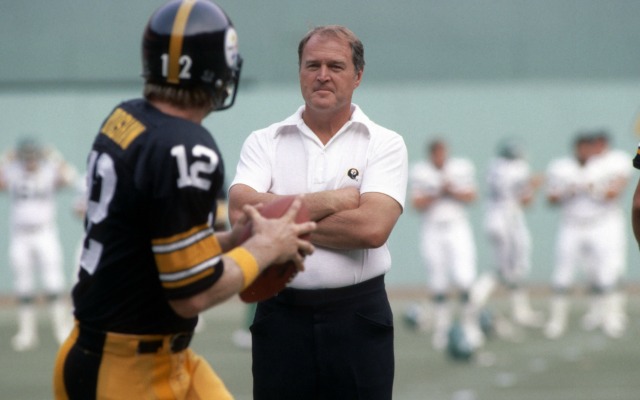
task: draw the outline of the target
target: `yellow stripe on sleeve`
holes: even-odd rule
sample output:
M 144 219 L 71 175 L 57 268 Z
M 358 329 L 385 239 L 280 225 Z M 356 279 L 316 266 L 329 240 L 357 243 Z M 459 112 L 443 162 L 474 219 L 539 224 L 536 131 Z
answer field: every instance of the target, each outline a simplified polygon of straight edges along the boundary
M 221 254 L 221 248 L 215 236 L 210 235 L 186 247 L 181 248 L 165 253 L 155 253 L 155 258 L 158 269 L 161 274 L 168 274 L 177 272 L 188 269 L 205 261 L 206 260 Z
M 173 289 L 188 286 L 188 285 L 203 279 L 213 274 L 215 270 L 212 268 L 207 268 L 207 269 L 195 275 L 193 275 L 188 278 L 183 279 L 178 281 L 162 281 L 162 285 L 164 289 Z
M 152 244 L 155 246 L 163 245 L 167 245 L 173 243 L 186 239 L 193 236 L 199 232 L 203 231 L 207 231 L 213 232 L 207 224 L 204 224 L 193 227 L 187 231 L 168 237 L 162 238 L 156 238 L 152 240 Z
M 166 238 L 152 239 L 152 247 L 157 267 L 162 284 L 165 289 L 171 289 L 183 287 L 212 275 L 216 269 L 216 265 L 221 261 L 222 248 L 212 230 L 208 225 L 204 224 L 193 228 L 188 231 Z

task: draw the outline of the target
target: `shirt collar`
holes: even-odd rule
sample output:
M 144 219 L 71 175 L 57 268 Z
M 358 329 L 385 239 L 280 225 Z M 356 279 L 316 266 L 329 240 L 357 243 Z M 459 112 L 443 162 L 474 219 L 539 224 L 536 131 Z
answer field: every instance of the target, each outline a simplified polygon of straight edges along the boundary
M 370 132 L 372 124 L 371 120 L 367 117 L 358 105 L 352 103 L 351 106 L 352 113 L 350 119 L 345 125 L 356 123 L 363 125 L 366 128 L 368 132 Z M 304 124 L 302 117 L 302 115 L 305 109 L 305 105 L 303 105 L 298 108 L 296 112 L 281 123 L 279 128 L 276 133 L 276 136 L 283 131 L 283 128 L 293 126 L 298 128 Z

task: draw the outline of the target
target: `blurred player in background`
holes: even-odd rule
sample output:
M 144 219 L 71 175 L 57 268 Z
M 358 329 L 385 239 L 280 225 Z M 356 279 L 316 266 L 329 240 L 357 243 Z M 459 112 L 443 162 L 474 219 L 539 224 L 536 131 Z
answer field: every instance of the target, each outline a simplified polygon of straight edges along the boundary
M 543 178 L 532 174 L 521 145 L 514 139 L 506 139 L 499 145 L 497 156 L 490 163 L 487 175 L 488 195 L 485 219 L 485 229 L 493 251 L 496 268 L 496 274 L 500 282 L 511 292 L 511 318 L 517 324 L 530 327 L 541 327 L 544 321 L 542 314 L 532 310 L 526 288 L 526 280 L 531 267 L 531 238 L 525 215 L 524 208 L 530 205 Z
M 449 158 L 447 143 L 441 139 L 436 139 L 427 144 L 427 160 L 416 163 L 412 168 L 410 176 L 410 194 L 413 207 L 422 214 L 422 225 L 420 237 L 420 250 L 426 266 L 434 309 L 432 345 L 437 349 L 444 349 L 447 344 L 448 332 L 453 322 L 453 309 L 448 297 L 453 289 L 457 289 L 460 299 L 462 325 L 470 343 L 475 346 L 482 345 L 483 339 L 478 324 L 478 315 L 476 306 L 470 300 L 470 290 L 477 273 L 475 240 L 466 210 L 467 206 L 476 200 L 477 190 L 475 179 L 475 168 L 469 160 L 461 158 Z
M 205 360 L 189 348 L 199 313 L 232 297 L 252 283 L 261 271 L 272 264 L 292 260 L 300 271 L 303 259 L 314 247 L 298 237 L 313 230 L 314 223 L 297 224 L 293 222 L 301 203 L 297 198 L 287 213 L 280 219 L 265 219 L 251 205 L 244 208 L 245 214 L 230 232 L 213 232 L 211 212 L 224 181 L 224 164 L 214 138 L 202 125 L 202 120 L 212 112 L 226 109 L 234 104 L 241 66 L 235 29 L 222 9 L 207 0 L 174 0 L 158 8 L 149 19 L 142 41 L 143 56 L 144 98 L 128 100 L 116 106 L 101 126 L 88 156 L 86 230 L 79 279 L 72 292 L 76 324 L 71 334 L 59 350 L 54 371 L 54 393 L 56 399 L 232 399 L 231 395 L 222 381 Z M 235 246 L 248 220 L 253 226 L 252 236 L 240 246 Z
M 618 201 L 628 179 L 628 167 L 624 167 L 620 157 L 612 153 L 604 152 L 593 132 L 582 132 L 577 135 L 574 142 L 574 155 L 554 161 L 549 165 L 547 176 L 547 196 L 550 203 L 559 206 L 561 213 L 557 237 L 555 263 L 552 279 L 554 295 L 551 301 L 550 317 L 545 328 L 545 334 L 550 338 L 556 338 L 565 333 L 569 311 L 568 292 L 573 285 L 577 266 L 582 266 L 593 298 L 588 311 L 583 318 L 583 327 L 590 329 L 600 327 L 609 337 L 619 337 L 624 331 L 626 324 L 626 316 L 623 309 L 623 299 L 617 289 L 625 263 L 624 225 Z
M 251 328 L 255 399 L 391 399 L 394 378 L 393 319 L 383 277 L 391 269 L 391 258 L 387 245 L 387 240 L 403 210 L 407 183 L 407 151 L 401 135 L 373 123 L 351 99 L 363 76 L 365 62 L 363 45 L 353 32 L 343 26 L 322 26 L 312 30 L 299 42 L 299 81 L 305 104 L 287 119 L 251 134 L 244 143 L 236 173 L 229 192 L 231 222 L 243 205 L 269 201 L 280 195 L 302 193 L 312 219 L 318 221 L 318 230 L 310 237 L 318 249 L 305 263 L 306 271 L 296 276 L 287 288 L 275 297 L 258 303 L 254 323 Z
M 616 337 L 621 335 L 626 327 L 627 319 L 625 308 L 625 297 L 620 285 L 626 271 L 627 259 L 627 222 L 624 209 L 621 200 L 628 185 L 632 169 L 628 154 L 622 151 L 611 148 L 609 133 L 603 129 L 592 132 L 593 156 L 588 160 L 588 165 L 595 177 L 594 186 L 594 194 L 599 201 L 601 208 L 601 215 L 599 221 L 602 242 L 600 244 L 602 255 L 606 262 L 595 266 L 590 278 L 591 286 L 591 300 L 588 312 L 582 319 L 583 328 L 590 330 L 600 328 L 607 336 Z
M 63 265 L 63 255 L 56 220 L 56 195 L 59 189 L 73 185 L 76 174 L 75 170 L 54 150 L 44 146 L 33 138 L 23 138 L 18 144 L 16 149 L 5 156 L 0 165 L 0 190 L 8 191 L 10 198 L 10 243 L 9 254 L 14 280 L 14 288 L 18 301 L 18 333 L 10 340 L 15 351 L 24 351 L 36 347 L 38 343 L 37 317 L 35 304 L 38 281 L 40 281 L 49 307 L 54 336 L 60 344 L 71 330 L 70 309 L 63 295 L 67 287 Z

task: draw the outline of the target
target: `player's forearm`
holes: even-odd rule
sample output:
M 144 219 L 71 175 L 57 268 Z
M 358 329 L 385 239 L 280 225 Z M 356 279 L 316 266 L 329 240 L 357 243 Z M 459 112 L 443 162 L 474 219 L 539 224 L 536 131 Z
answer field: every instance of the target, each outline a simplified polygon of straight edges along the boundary
M 296 224 L 292 222 L 293 214 L 276 219 L 264 219 L 253 209 L 251 218 L 254 225 L 254 234 L 240 246 L 222 254 L 223 272 L 219 279 L 207 289 L 189 298 L 169 302 L 177 314 L 185 318 L 193 317 L 209 308 L 226 300 L 250 285 L 264 269 L 273 264 L 279 264 L 289 260 L 293 261 L 299 270 L 303 269 L 302 259 L 313 252 L 314 248 L 308 241 L 298 238 L 310 233 L 315 227 L 315 223 L 311 222 Z M 298 209 L 294 209 L 290 212 L 294 213 Z
M 236 240 L 231 231 L 226 231 L 222 232 L 216 232 L 215 235 L 218 242 L 221 248 L 223 253 L 231 250 L 235 245 Z
M 176 300 L 171 300 L 169 303 L 175 312 L 183 318 L 192 318 L 211 307 L 227 300 L 239 292 L 243 286 L 243 277 L 241 269 L 235 265 L 225 265 L 223 274 L 217 282 L 207 289 L 189 298 Z
M 189 298 L 171 301 L 171 306 L 177 314 L 185 318 L 191 318 L 208 309 L 227 300 L 238 293 L 250 284 L 266 267 L 274 262 L 279 255 L 278 250 L 273 247 L 265 237 L 255 237 L 248 240 L 242 247 L 222 255 L 224 269 L 222 275 L 214 284 L 207 289 Z

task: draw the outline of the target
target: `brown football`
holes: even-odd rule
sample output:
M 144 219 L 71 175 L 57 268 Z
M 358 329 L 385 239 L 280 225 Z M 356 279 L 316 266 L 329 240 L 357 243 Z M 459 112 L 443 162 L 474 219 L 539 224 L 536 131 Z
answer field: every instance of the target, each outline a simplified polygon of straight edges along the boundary
M 297 270 L 293 261 L 288 261 L 281 264 L 273 264 L 266 268 L 247 288 L 240 292 L 239 297 L 245 302 L 250 303 L 265 300 L 279 293 L 297 274 Z M 259 213 L 266 218 L 281 218 L 289 208 L 295 198 L 294 195 L 281 197 L 265 205 L 259 209 Z M 299 210 L 295 220 L 297 223 L 308 222 L 310 217 L 308 210 L 303 204 Z M 248 239 L 252 233 L 252 225 L 249 221 L 239 241 L 241 244 Z M 300 236 L 305 239 L 309 238 L 309 234 Z

